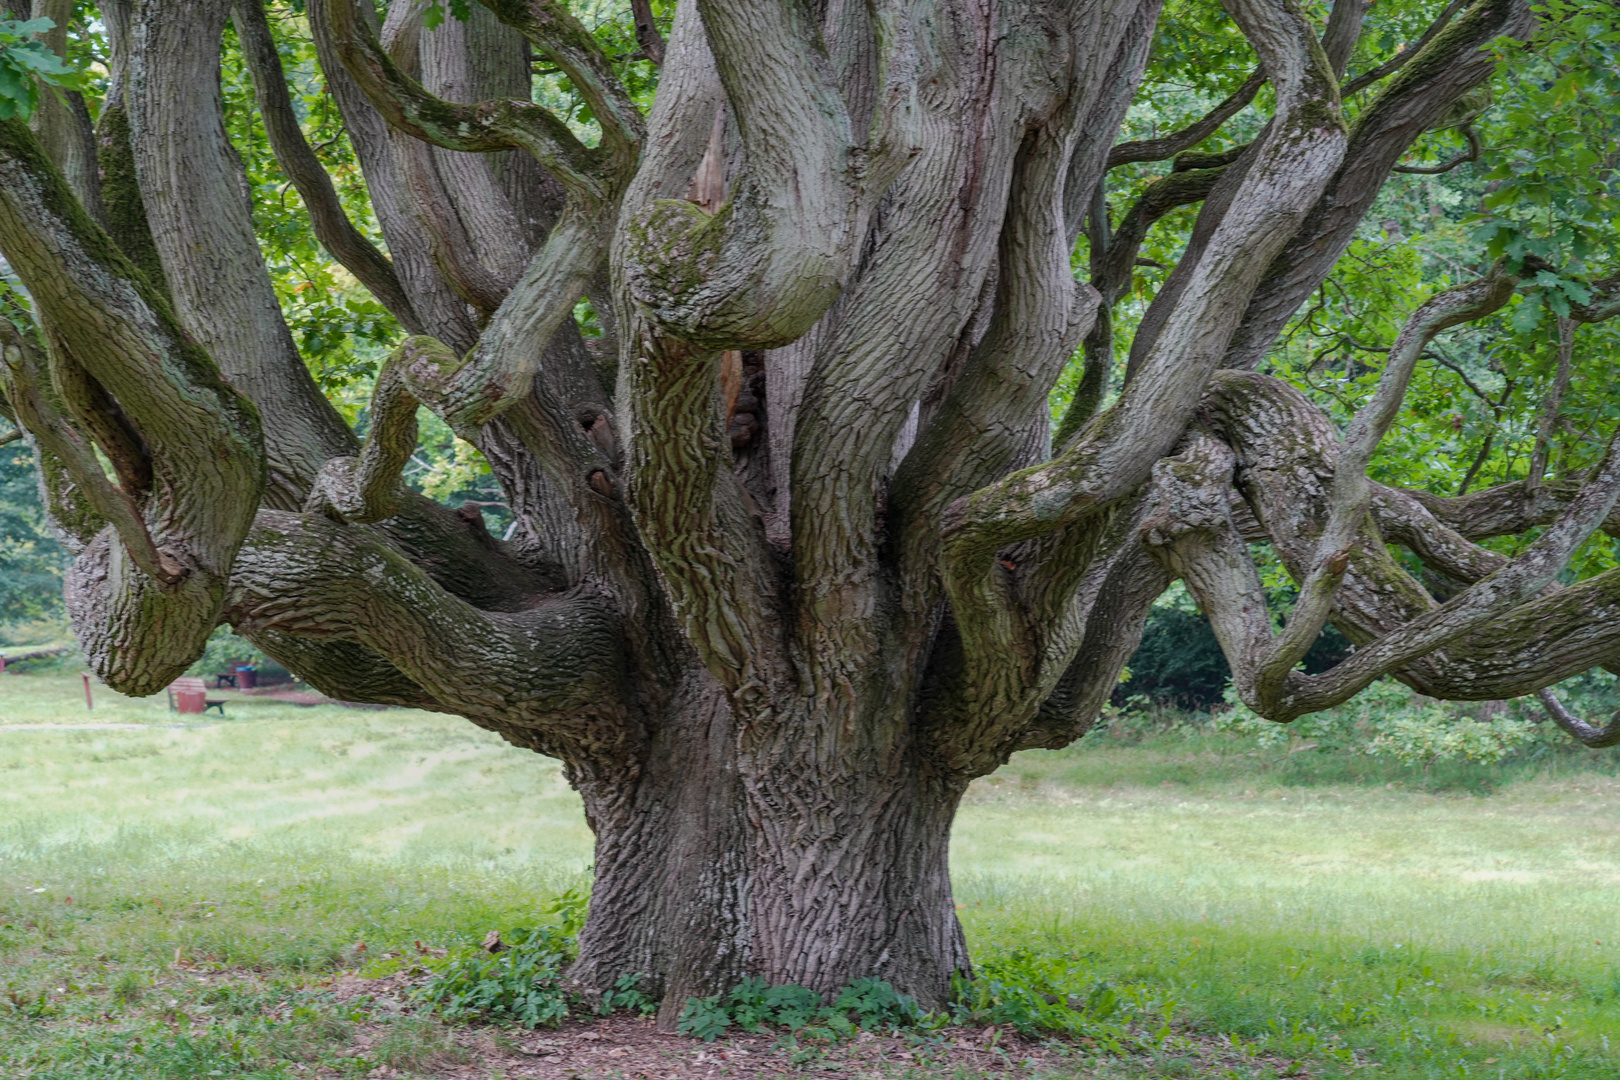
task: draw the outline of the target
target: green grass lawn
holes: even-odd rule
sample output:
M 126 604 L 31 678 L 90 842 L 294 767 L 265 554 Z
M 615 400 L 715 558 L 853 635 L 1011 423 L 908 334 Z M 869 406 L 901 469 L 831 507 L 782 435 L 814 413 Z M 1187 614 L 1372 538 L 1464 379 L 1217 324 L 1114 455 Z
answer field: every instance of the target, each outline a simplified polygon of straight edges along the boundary
M 1620 775 L 1611 756 L 1550 750 L 1495 766 L 1401 768 L 1363 757 L 1264 749 L 1239 736 L 1165 733 L 1138 740 L 1105 735 L 1062 751 L 1024 753 L 972 791 L 954 834 L 953 873 L 974 953 L 992 972 L 1037 974 L 1055 988 L 1082 994 L 1105 979 L 1138 1006 L 1140 1030 L 1194 1030 L 1302 1061 L 1309 1074 L 1395 1077 L 1620 1078 L 1620 881 Z M 587 884 L 591 837 L 557 766 L 454 717 L 233 701 L 228 721 L 171 715 L 162 697 L 131 701 L 99 688 L 95 712 L 86 712 L 77 677 L 0 675 L 0 1073 L 10 1078 L 296 1076 L 297 1062 L 327 1062 L 317 1034 L 290 1049 L 254 1017 L 271 1006 L 339 1042 L 343 1018 L 321 1003 L 320 973 L 367 964 L 386 951 L 465 947 L 491 929 L 535 924 L 556 895 Z M 1075 1064 L 1084 1076 L 1277 1075 L 1277 1071 L 1195 1072 L 1171 1042 L 1123 1059 Z M 176 1015 L 228 1032 L 240 1051 L 222 1073 L 177 1041 Z M 253 987 L 228 1000 L 201 974 L 238 973 Z M 343 1059 L 358 1077 L 379 1063 L 365 1056 Z

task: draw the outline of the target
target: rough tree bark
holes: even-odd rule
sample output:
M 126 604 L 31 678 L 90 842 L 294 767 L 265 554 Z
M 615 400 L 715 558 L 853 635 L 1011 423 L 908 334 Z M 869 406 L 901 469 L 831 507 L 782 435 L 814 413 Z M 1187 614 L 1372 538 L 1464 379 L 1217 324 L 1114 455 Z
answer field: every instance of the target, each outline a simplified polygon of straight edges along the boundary
M 107 0 L 116 94 L 101 118 L 99 188 L 85 179 L 83 126 L 70 109 L 0 124 L 0 247 L 34 299 L 39 326 L 6 333 L 3 398 L 37 452 L 57 522 L 79 551 L 70 589 L 76 627 L 97 673 L 120 690 L 147 695 L 184 670 L 223 621 L 330 694 L 455 713 L 564 764 L 597 837 L 594 891 L 573 977 L 588 990 L 643 972 L 671 1023 L 683 1000 L 755 976 L 827 991 L 872 975 L 935 1005 L 970 962 L 952 904 L 946 842 L 961 794 L 1020 748 L 1064 745 L 1087 732 L 1138 639 L 1152 599 L 1181 576 L 1212 616 L 1246 702 L 1278 721 L 1339 701 L 1385 673 L 1444 698 L 1493 698 L 1536 691 L 1583 667 L 1620 660 L 1620 576 L 1548 588 L 1574 546 L 1597 528 L 1617 529 L 1620 465 L 1614 450 L 1578 484 L 1541 482 L 1451 499 L 1370 484 L 1364 471 L 1432 334 L 1500 306 L 1520 281 L 1501 268 L 1419 307 L 1391 355 L 1378 396 L 1344 436 L 1297 391 L 1252 370 L 1290 314 L 1322 282 L 1401 153 L 1490 71 L 1489 42 L 1533 29 L 1525 0 L 1452 4 L 1410 57 L 1362 80 L 1378 97 L 1347 130 L 1339 86 L 1366 4 L 1340 0 L 1324 29 L 1288 0 L 1225 0 L 1260 61 L 1255 76 L 1203 121 L 1162 140 L 1116 145 L 1158 21 L 1160 0 L 877 3 L 711 0 L 681 3 L 667 40 L 638 3 L 637 39 L 661 72 L 655 104 L 643 117 L 601 47 L 557 0 L 482 0 L 472 20 L 425 28 L 420 4 L 310 0 L 319 58 L 370 186 L 390 258 L 349 224 L 293 117 L 264 11 L 240 0 L 234 14 L 273 145 L 327 245 L 411 332 L 379 374 L 364 446 L 315 390 L 275 305 L 221 120 L 217 65 L 232 0 Z M 430 504 L 401 483 L 424 406 L 485 452 L 519 522 L 509 542 L 490 537 L 479 516 Z M 1191 242 L 1136 334 L 1127 386 L 1099 413 L 1113 352 L 1108 320 L 1145 232 L 1168 208 L 1202 203 Z M 1259 137 L 1229 153 L 1185 156 L 1114 229 L 1098 193 L 1108 167 L 1183 153 L 1252 101 L 1263 82 L 1275 103 Z M 570 79 L 601 130 L 591 146 L 525 93 L 531 49 Z M 1244 544 L 1266 537 L 1303 587 L 1300 614 L 1274 636 Z M 1083 340 L 1088 382 L 1052 446 L 1046 394 Z M 1294 664 L 1329 619 L 1360 647 L 1339 669 L 1304 677 Z M 1387 539 L 1469 587 L 1442 606 L 1393 560 Z M 570 315 L 588 293 L 616 357 L 593 356 Z M 1505 562 L 1477 540 L 1546 526 L 1526 555 Z M 1576 320 L 1614 316 L 1616 287 L 1600 281 Z M 1077 283 L 1069 255 L 1087 230 L 1094 280 Z M 1559 723 L 1594 745 L 1614 734 L 1562 712 Z

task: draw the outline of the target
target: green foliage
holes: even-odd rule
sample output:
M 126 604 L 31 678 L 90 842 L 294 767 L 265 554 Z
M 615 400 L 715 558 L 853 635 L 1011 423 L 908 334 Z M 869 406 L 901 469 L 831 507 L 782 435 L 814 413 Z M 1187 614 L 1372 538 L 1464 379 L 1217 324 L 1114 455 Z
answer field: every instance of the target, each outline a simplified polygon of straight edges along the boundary
M 28 20 L 0 20 L 0 119 L 29 119 L 38 108 L 39 85 L 76 89 L 82 84 L 80 75 L 44 44 L 32 38 L 55 28 L 56 24 L 48 17 Z
M 231 662 L 246 663 L 263 667 L 270 663 L 269 658 L 249 641 L 234 634 L 227 627 L 221 626 L 215 630 L 208 640 L 202 655 L 189 670 L 190 675 L 209 677 L 228 670 Z
M 0 448 L 0 625 L 58 615 L 62 610 L 62 576 L 71 560 L 47 524 L 40 498 L 32 451 L 21 441 Z
M 1532 254 L 1566 270 L 1536 275 L 1543 289 L 1532 296 L 1519 320 L 1526 328 L 1535 325 L 1541 303 L 1565 317 L 1570 301 L 1583 302 L 1589 297 L 1579 275 L 1592 262 L 1613 264 L 1620 199 L 1612 153 L 1620 127 L 1620 28 L 1612 5 L 1574 0 L 1546 0 L 1538 6 L 1542 27 L 1528 48 L 1516 42 L 1504 42 L 1498 50 L 1497 101 L 1490 118 L 1491 129 L 1503 137 L 1483 178 L 1487 184 L 1472 234 L 1490 256 L 1521 262 Z
M 1096 981 L 1083 993 L 1073 993 L 1077 966 L 1063 958 L 1018 949 L 980 965 L 979 977 L 971 980 L 956 979 L 949 1011 L 954 1023 L 1011 1027 L 1028 1037 L 1046 1033 L 1057 1033 L 1081 1038 L 1116 1054 L 1139 1044 L 1128 1026 L 1139 1010 L 1134 1002 L 1125 998 L 1107 981 Z M 1173 1004 L 1165 1009 L 1167 1017 Z
M 561 971 L 573 953 L 573 939 L 555 927 L 513 930 L 507 949 L 492 955 L 477 954 L 451 961 L 418 991 L 420 999 L 435 1005 L 446 1020 L 478 1019 L 509 1022 L 522 1027 L 557 1026 L 570 1012 L 570 997 L 562 985 Z
M 493 954 L 478 950 L 437 965 L 432 977 L 416 992 L 419 1000 L 433 1005 L 447 1022 L 474 1020 L 513 1024 L 525 1028 L 554 1027 L 586 1003 L 564 988 L 562 972 L 575 956 L 577 932 L 583 922 L 584 893 L 572 888 L 546 906 L 549 912 L 564 916 L 561 925 L 512 930 L 501 949 Z M 643 973 L 622 974 L 596 1004 L 595 1011 L 602 1016 L 618 1011 L 633 1011 L 647 1016 L 657 1011 L 657 1001 L 641 989 Z
M 1141 643 L 1127 665 L 1131 677 L 1116 689 L 1115 696 L 1121 703 L 1140 695 L 1179 702 L 1190 707 L 1205 707 L 1220 700 L 1221 691 L 1230 679 L 1230 669 L 1206 617 L 1194 610 L 1189 612 L 1165 604 L 1153 608 L 1145 627 Z
M 1385 720 L 1374 737 L 1366 743 L 1365 752 L 1377 756 L 1388 756 L 1404 764 L 1429 765 L 1436 761 L 1462 759 L 1485 762 L 1496 762 L 1536 739 L 1537 733 L 1532 725 L 1520 719 L 1498 717 L 1462 723 L 1444 707 L 1437 703 Z
M 871 978 L 858 979 L 835 995 L 831 1006 L 824 1005 L 821 996 L 804 986 L 771 984 L 757 976 L 744 981 L 728 993 L 688 999 L 677 1022 L 680 1032 L 710 1042 L 734 1026 L 752 1033 L 773 1025 L 814 1038 L 846 1038 L 860 1031 L 896 1031 L 930 1024 L 930 1019 L 910 997 L 899 993 L 887 982 Z
M 678 1030 L 683 1034 L 711 1042 L 723 1035 L 734 1023 L 732 1012 L 722 994 L 705 997 L 695 997 L 688 999 L 678 1020 Z
M 589 900 L 589 891 L 571 887 L 547 904 L 546 911 L 556 917 L 559 931 L 567 938 L 577 938 L 584 926 L 588 912 Z
M 1233 708 L 1216 716 L 1216 728 L 1255 736 L 1264 748 L 1305 740 L 1302 749 L 1358 753 L 1390 759 L 1403 765 L 1430 766 L 1437 762 L 1462 760 L 1494 764 L 1546 737 L 1561 737 L 1518 715 L 1470 716 L 1459 706 L 1418 698 L 1408 687 L 1385 678 L 1341 706 L 1303 717 L 1286 726 L 1265 721 L 1239 702 L 1230 690 L 1226 698 Z
M 911 1026 L 923 1021 L 924 1015 L 913 999 L 896 991 L 888 982 L 870 978 L 862 978 L 853 982 L 836 996 L 832 1007 L 835 1014 L 845 1015 L 862 1030 L 874 1030 Z
M 640 986 L 645 977 L 641 972 L 622 975 L 616 979 L 612 988 L 604 992 L 596 1010 L 601 1016 L 620 1011 L 634 1012 L 646 1016 L 656 1014 L 659 1001 L 642 990 Z

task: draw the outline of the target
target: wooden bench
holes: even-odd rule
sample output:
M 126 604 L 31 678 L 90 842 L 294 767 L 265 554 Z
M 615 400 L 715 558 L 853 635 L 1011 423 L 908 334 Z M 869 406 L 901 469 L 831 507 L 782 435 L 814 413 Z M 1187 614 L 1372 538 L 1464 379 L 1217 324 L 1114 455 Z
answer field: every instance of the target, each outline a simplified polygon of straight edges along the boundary
M 216 689 L 223 689 L 228 683 L 231 688 L 240 690 L 251 689 L 257 684 L 257 665 L 247 659 L 233 659 L 226 662 L 226 670 L 213 675 Z
M 204 706 L 196 712 L 204 713 L 211 708 L 216 709 L 223 718 L 225 699 L 209 699 L 206 695 L 205 680 L 200 677 L 181 677 L 167 687 L 170 711 L 187 712 L 192 710 L 181 710 L 177 695 L 184 694 L 194 700 L 201 700 Z

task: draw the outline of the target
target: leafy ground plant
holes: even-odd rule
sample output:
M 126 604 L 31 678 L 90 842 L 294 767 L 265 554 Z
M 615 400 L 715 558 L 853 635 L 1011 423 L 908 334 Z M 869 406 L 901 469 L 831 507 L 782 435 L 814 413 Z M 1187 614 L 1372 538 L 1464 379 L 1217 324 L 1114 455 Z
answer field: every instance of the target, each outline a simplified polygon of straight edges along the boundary
M 562 983 L 561 972 L 573 955 L 573 939 L 562 930 L 550 927 L 514 931 L 507 946 L 492 954 L 471 956 L 452 960 L 419 990 L 420 999 L 436 1007 L 447 1020 L 481 1019 L 513 1023 L 524 1028 L 555 1027 L 570 1014 L 571 1000 Z
M 678 1022 L 680 1032 L 711 1042 L 733 1027 L 753 1033 L 772 1025 L 818 1037 L 849 1037 L 860 1031 L 890 1031 L 918 1027 L 939 1026 L 940 1020 L 923 1012 L 912 998 L 897 992 L 889 982 L 870 978 L 856 980 L 837 994 L 829 1007 L 816 992 L 799 985 L 772 985 L 760 978 L 747 979 L 728 993 L 688 999 Z

